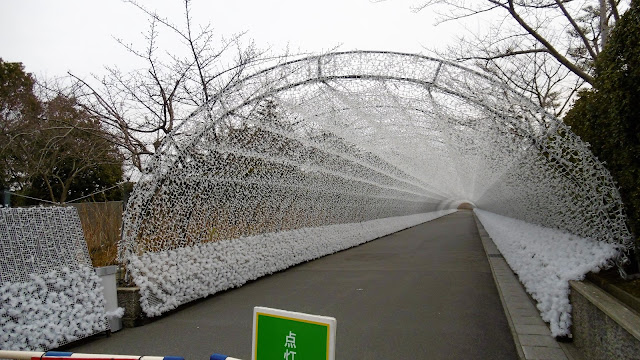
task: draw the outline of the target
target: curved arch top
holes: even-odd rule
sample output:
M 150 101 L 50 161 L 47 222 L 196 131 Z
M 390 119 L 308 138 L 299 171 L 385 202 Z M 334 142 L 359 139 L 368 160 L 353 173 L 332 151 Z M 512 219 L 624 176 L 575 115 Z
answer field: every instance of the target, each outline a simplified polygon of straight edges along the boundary
M 222 92 L 178 127 L 163 143 L 146 176 L 137 186 L 126 213 L 121 254 L 153 252 L 243 236 L 412 214 L 452 207 L 463 199 L 485 210 L 619 245 L 624 250 L 631 240 L 617 189 L 606 169 L 566 125 L 494 78 L 456 64 L 420 55 L 390 52 L 356 51 L 331 53 L 294 60 L 255 73 Z

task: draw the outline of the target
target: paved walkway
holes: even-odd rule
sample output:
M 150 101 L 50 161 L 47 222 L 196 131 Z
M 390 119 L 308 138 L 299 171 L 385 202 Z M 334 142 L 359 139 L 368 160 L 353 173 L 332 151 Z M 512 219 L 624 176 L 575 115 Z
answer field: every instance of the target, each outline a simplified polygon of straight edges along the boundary
M 334 317 L 338 320 L 336 359 L 518 359 L 518 354 L 478 231 L 471 212 L 462 211 L 342 252 L 300 265 L 195 303 L 143 327 L 122 330 L 109 337 L 102 337 L 70 349 L 76 352 L 151 355 L 178 355 L 191 360 L 208 359 L 210 354 L 216 352 L 248 360 L 251 354 L 252 310 L 254 306 L 265 306 Z

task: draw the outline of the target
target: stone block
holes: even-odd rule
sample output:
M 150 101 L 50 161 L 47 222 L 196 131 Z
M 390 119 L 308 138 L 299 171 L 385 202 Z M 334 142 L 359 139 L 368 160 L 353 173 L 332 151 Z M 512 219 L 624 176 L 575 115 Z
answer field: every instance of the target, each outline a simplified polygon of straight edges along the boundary
M 128 328 L 135 327 L 144 325 L 149 322 L 149 319 L 142 310 L 140 303 L 140 289 L 137 287 L 119 287 L 117 290 L 118 306 L 124 308 L 124 314 L 122 318 L 122 326 Z

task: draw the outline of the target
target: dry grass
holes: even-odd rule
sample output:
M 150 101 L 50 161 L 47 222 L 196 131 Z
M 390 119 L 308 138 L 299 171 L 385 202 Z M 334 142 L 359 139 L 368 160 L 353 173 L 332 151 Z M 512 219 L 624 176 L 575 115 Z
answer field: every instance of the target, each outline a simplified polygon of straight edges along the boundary
M 264 233 L 289 230 L 312 226 L 319 221 L 315 217 L 307 215 L 301 209 L 290 209 L 280 213 L 274 213 L 274 209 L 263 205 L 259 205 L 243 210 L 237 210 L 245 213 L 235 213 L 231 209 L 220 207 L 202 207 L 191 210 L 188 215 L 172 212 L 176 209 L 167 209 L 160 206 L 154 207 L 149 216 L 150 221 L 143 224 L 138 235 L 136 250 L 140 254 L 149 251 L 153 251 L 174 249 L 223 240 L 256 235 Z
M 117 248 L 120 237 L 120 230 L 122 223 L 122 202 L 107 202 L 105 203 L 87 203 L 73 204 L 78 210 L 79 216 L 81 221 L 91 260 L 94 267 L 113 265 L 117 265 Z

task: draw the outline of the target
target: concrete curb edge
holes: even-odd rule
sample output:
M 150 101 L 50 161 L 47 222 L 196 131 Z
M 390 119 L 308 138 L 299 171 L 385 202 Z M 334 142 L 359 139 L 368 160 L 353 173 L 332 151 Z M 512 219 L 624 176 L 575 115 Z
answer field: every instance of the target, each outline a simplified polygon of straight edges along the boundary
M 574 360 L 581 360 L 580 356 L 555 340 L 551 335 L 547 325 L 541 318 L 535 304 L 509 266 L 482 224 L 473 212 L 474 218 L 491 270 L 512 335 L 520 359 L 525 360 L 541 359 Z

